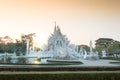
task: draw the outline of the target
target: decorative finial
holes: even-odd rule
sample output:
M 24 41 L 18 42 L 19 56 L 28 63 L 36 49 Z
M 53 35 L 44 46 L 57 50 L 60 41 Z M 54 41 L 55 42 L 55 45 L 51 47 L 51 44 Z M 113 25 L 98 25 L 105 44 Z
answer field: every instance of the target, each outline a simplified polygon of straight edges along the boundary
M 60 29 L 58 25 L 57 26 L 57 30 L 60 31 Z
M 55 22 L 55 28 L 56 26 L 56 20 Z
M 55 22 L 54 33 L 57 31 L 56 26 L 56 20 Z

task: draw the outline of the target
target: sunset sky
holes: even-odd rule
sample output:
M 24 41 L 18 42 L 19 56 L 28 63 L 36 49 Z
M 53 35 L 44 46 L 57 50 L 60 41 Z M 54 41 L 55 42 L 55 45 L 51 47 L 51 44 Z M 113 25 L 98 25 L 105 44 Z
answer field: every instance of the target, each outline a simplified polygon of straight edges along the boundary
M 120 41 L 120 0 L 0 0 L 0 37 L 7 35 L 11 36 L 13 38 L 20 38 L 20 36 L 22 33 L 27 34 L 32 33 L 36 33 L 36 39 L 42 46 L 42 44 L 47 42 L 48 38 L 53 31 L 54 27 L 54 23 L 56 20 L 56 22 L 59 26 L 60 27 L 63 34 L 67 35 L 68 39 L 74 44 L 89 44 L 89 41 L 92 40 L 93 42 L 97 39 L 101 37 L 104 38 L 112 38 L 116 40 Z

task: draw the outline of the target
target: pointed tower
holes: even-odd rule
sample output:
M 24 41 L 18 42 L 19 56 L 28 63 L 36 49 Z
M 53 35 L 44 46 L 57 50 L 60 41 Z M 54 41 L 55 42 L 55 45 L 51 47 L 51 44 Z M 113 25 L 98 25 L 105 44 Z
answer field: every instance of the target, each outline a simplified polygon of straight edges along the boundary
M 55 22 L 54 33 L 54 35 L 57 30 L 56 27 L 56 20 Z
M 60 34 L 61 34 L 61 31 L 58 25 L 57 26 L 57 33 Z

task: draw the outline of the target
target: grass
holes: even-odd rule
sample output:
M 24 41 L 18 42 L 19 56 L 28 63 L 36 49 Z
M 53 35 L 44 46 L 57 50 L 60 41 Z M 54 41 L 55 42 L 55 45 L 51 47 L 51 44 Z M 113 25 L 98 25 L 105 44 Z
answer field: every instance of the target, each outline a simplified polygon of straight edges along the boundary
M 100 59 L 104 59 L 113 60 L 117 60 L 120 61 L 120 58 L 112 57 L 107 57 L 103 58 Z

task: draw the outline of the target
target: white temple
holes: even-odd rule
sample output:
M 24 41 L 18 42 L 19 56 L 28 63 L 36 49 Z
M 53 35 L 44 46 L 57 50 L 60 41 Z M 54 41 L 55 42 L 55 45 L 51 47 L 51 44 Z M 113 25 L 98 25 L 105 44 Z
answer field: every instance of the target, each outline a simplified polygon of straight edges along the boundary
M 62 34 L 60 29 L 58 25 L 57 27 L 55 24 L 54 32 L 53 33 L 48 40 L 48 44 L 46 48 L 47 53 L 49 54 L 53 54 L 53 57 L 51 58 L 55 59 L 59 59 L 68 60 L 77 59 L 77 57 L 78 56 L 74 55 L 78 53 L 74 51 L 76 50 L 72 47 L 74 46 L 72 46 L 68 43 L 70 42 L 66 36 Z
M 55 24 L 54 32 L 53 33 L 48 40 L 48 44 L 43 52 L 44 53 L 51 55 L 52 55 L 51 58 L 55 60 L 72 60 L 87 59 L 92 59 L 92 58 L 96 60 L 96 58 L 97 60 L 99 56 L 94 51 L 93 53 L 92 46 L 92 41 L 90 41 L 90 52 L 88 52 L 84 49 L 82 47 L 78 53 L 78 50 L 75 49 L 78 49 L 77 46 L 76 46 L 72 44 L 70 44 L 70 42 L 66 36 L 67 35 L 64 35 L 62 34 L 60 29 L 58 25 L 57 27 Z

